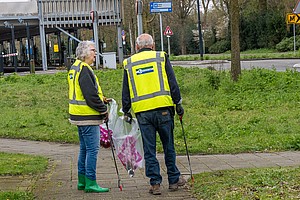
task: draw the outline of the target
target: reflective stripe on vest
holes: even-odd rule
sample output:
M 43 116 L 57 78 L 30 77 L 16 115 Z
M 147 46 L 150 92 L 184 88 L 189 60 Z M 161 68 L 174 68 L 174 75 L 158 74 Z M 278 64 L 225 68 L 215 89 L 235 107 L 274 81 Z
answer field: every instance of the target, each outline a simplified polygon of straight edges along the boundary
M 73 97 L 69 102 L 70 104 L 79 105 L 87 105 L 85 100 L 79 101 L 80 100 L 76 100 L 76 97 L 75 86 L 73 92 Z M 76 76 L 79 71 L 80 71 L 80 66 L 82 62 L 79 62 L 78 66 L 71 66 L 70 70 L 75 70 L 74 78 L 73 81 L 73 85 L 75 85 Z M 97 91 L 98 91 L 98 87 L 97 82 L 95 86 Z M 95 76 L 94 72 L 92 71 L 91 71 L 94 76 Z
M 152 98 L 157 96 L 166 95 L 170 95 L 170 91 L 168 91 L 164 90 L 164 82 L 163 77 L 162 66 L 161 64 L 164 60 L 164 58 L 160 56 L 161 52 L 156 52 L 156 58 L 152 58 L 138 61 L 135 62 L 131 62 L 131 58 L 132 57 L 128 58 L 126 68 L 128 69 L 128 73 L 130 77 L 131 84 L 133 93 L 133 98 L 131 98 L 131 102 L 133 103 L 138 101 Z M 158 73 L 160 85 L 160 91 L 153 93 L 141 96 L 138 96 L 137 93 L 136 85 L 135 85 L 133 72 L 132 67 L 135 66 L 145 64 L 150 62 L 156 62 L 157 64 Z

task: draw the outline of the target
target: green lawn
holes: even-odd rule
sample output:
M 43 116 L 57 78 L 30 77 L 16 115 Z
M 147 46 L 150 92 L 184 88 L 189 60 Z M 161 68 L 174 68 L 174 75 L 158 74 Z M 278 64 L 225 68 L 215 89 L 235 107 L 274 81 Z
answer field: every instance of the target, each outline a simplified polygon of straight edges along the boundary
M 264 200 L 285 199 L 299 199 L 299 195 L 300 189 L 299 185 L 300 179 L 300 168 L 284 167 L 286 168 L 274 168 L 252 169 L 247 169 L 227 171 L 219 171 L 211 173 L 203 173 L 195 175 L 195 180 L 193 192 L 199 199 L 222 200 L 249 200 L 260 199 Z
M 220 153 L 233 153 L 263 151 L 278 151 L 299 149 L 300 145 L 300 116 L 299 107 L 300 97 L 299 86 L 300 76 L 298 72 L 291 71 L 279 72 L 262 69 L 244 70 L 241 79 L 237 83 L 231 82 L 229 71 L 213 71 L 205 69 L 175 67 L 178 82 L 181 89 L 185 114 L 183 120 L 189 146 L 191 153 L 211 154 Z M 14 75 L 0 78 L 0 104 L 2 108 L 0 115 L 2 122 L 0 126 L 0 137 L 61 142 L 78 143 L 77 131 L 76 126 L 69 125 L 68 118 L 67 80 L 65 71 L 54 75 L 34 75 L 22 76 Z M 121 98 L 122 70 L 95 71 L 99 77 L 104 94 L 117 100 L 120 109 Z M 175 140 L 177 153 L 184 153 L 185 151 L 181 127 L 177 116 L 175 122 Z M 162 150 L 159 142 L 159 150 Z

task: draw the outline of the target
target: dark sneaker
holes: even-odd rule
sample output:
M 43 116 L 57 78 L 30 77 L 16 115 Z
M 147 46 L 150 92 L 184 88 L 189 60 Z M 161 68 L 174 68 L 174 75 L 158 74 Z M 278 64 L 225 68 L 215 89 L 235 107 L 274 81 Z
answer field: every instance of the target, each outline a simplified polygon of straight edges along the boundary
M 155 185 L 150 186 L 149 193 L 150 193 L 154 195 L 160 195 L 161 194 L 160 185 L 159 184 L 155 184 Z
M 181 176 L 180 175 L 178 182 L 174 184 L 170 184 L 169 187 L 169 188 L 171 191 L 175 191 L 178 190 L 179 185 L 180 186 L 184 186 L 186 184 L 186 180 Z

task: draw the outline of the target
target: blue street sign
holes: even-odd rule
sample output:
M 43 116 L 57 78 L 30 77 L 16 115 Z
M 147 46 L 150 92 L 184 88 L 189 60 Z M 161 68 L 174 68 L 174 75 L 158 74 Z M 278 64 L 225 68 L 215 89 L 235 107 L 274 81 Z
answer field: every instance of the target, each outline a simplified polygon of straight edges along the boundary
M 167 12 L 172 12 L 172 2 L 150 2 L 150 13 L 154 13 Z

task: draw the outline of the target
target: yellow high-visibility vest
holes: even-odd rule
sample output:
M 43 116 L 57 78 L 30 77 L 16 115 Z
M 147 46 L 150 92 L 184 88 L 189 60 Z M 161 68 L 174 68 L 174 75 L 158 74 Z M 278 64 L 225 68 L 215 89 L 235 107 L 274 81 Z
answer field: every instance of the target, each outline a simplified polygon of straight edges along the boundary
M 72 67 L 70 69 L 68 73 L 69 93 L 69 114 L 74 115 L 84 116 L 93 115 L 100 115 L 100 112 L 97 111 L 87 105 L 82 93 L 79 83 L 79 76 L 83 66 L 84 66 L 88 67 L 90 71 L 94 74 L 95 80 L 95 86 L 98 92 L 99 97 L 103 102 L 103 95 L 98 79 L 89 65 L 79 60 L 76 60 Z
M 151 51 L 143 51 L 132 56 L 124 61 L 123 64 L 128 76 L 128 81 L 130 93 L 131 103 L 131 107 L 134 113 L 150 110 L 163 107 L 174 106 L 170 93 L 170 89 L 165 68 L 165 52 Z

